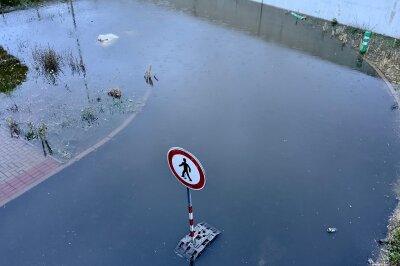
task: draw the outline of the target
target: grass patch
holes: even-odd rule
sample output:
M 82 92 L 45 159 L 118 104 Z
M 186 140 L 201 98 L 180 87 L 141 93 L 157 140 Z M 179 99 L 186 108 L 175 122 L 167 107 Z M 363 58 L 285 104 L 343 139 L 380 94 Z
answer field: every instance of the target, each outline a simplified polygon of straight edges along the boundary
M 25 81 L 28 70 L 27 66 L 21 63 L 19 59 L 9 54 L 0 45 L 0 93 L 4 93 L 8 94 L 14 89 Z
M 8 8 L 23 7 L 27 7 L 36 4 L 36 5 L 44 1 L 42 0 L 1 0 L 0 3 L 0 10 L 5 10 Z
M 61 71 L 61 67 L 63 64 L 63 59 L 61 55 L 56 52 L 54 48 L 53 48 L 49 46 L 46 48 L 41 48 L 35 47 L 32 52 L 32 54 L 37 70 L 39 70 L 43 73 L 47 75 L 56 75 Z
M 11 6 L 11 7 L 15 6 L 28 5 L 26 4 L 41 2 L 37 0 L 1 0 L 1 6 Z
M 58 52 L 52 47 L 49 45 L 46 47 L 39 47 L 37 46 L 32 49 L 32 55 L 34 63 L 34 67 L 37 72 L 42 75 L 50 82 L 54 85 L 58 84 L 57 83 L 59 73 L 64 73 L 65 67 L 69 67 L 73 76 L 76 74 L 81 75 L 81 74 L 85 75 L 86 68 L 82 60 L 77 57 L 73 55 L 72 51 L 69 50 Z
M 389 261 L 390 265 L 400 265 L 400 228 L 397 228 L 394 233 L 391 240 L 388 245 L 388 251 Z

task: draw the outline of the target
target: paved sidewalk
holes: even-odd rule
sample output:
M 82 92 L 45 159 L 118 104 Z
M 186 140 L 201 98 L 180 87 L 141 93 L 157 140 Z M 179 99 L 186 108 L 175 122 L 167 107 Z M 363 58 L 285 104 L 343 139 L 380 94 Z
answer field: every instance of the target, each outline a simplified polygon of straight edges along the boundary
M 0 127 L 0 207 L 41 182 L 53 174 L 60 165 L 62 164 L 49 156 L 44 157 L 42 150 L 30 144 L 26 141 L 22 139 L 12 139 L 8 130 Z

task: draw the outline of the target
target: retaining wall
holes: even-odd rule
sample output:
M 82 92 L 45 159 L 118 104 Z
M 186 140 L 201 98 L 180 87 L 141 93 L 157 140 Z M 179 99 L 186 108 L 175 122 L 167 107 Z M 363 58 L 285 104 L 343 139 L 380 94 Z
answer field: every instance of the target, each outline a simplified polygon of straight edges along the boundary
M 369 30 L 396 38 L 400 38 L 400 0 L 307 0 L 301 1 L 297 0 L 251 0 L 253 1 L 293 11 L 297 11 L 304 14 L 328 20 L 337 19 L 339 23 Z

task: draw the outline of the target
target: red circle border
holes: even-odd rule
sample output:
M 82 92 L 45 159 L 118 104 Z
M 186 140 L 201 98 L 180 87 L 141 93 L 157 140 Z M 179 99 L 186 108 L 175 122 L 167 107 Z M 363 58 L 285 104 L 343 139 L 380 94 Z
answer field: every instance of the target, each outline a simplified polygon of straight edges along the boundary
M 197 158 L 189 152 L 181 148 L 175 147 L 169 150 L 167 155 L 169 167 L 174 176 L 178 179 L 178 181 L 188 188 L 195 190 L 201 190 L 205 185 L 206 181 L 205 176 L 205 172 L 201 164 Z M 177 155 L 178 154 L 188 157 L 195 165 L 200 175 L 200 179 L 199 183 L 195 184 L 191 184 L 184 181 L 174 169 L 172 165 L 172 160 L 173 156 Z

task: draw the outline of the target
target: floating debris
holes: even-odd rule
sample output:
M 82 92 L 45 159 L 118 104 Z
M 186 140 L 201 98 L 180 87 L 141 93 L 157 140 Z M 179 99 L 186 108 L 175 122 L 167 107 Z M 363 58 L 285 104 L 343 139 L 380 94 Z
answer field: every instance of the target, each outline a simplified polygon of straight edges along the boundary
M 329 233 L 336 233 L 337 232 L 337 228 L 333 227 L 329 227 L 329 229 L 328 227 L 326 231 Z
M 99 35 L 97 39 L 99 43 L 103 45 L 104 46 L 109 46 L 115 43 L 119 38 L 120 37 L 116 35 L 111 33 L 107 33 L 109 34 L 105 34 Z
M 395 104 L 392 104 L 391 109 L 393 111 L 399 109 L 399 105 L 397 103 L 393 103 Z
M 121 90 L 117 88 L 116 89 L 112 89 L 112 90 L 108 92 L 108 95 L 114 98 L 120 99 L 122 95 L 121 92 Z
M 194 261 L 204 250 L 221 232 L 221 231 L 211 226 L 204 222 L 200 222 L 202 223 L 197 224 L 195 228 L 194 227 L 195 233 L 194 243 L 192 243 L 192 239 L 189 234 L 184 237 L 179 243 L 175 249 L 176 254 L 181 257 L 185 257 L 189 261 Z

